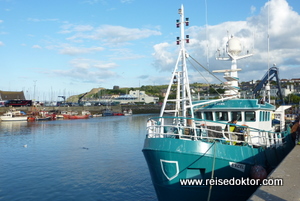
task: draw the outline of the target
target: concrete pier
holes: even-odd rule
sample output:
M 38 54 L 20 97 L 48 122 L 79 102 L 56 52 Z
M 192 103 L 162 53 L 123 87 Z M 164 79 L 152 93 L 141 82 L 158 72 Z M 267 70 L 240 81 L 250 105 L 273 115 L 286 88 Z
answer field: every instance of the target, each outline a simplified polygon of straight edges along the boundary
M 283 178 L 283 186 L 260 186 L 252 196 L 247 201 L 282 201 L 286 200 L 291 201 L 300 201 L 300 145 L 296 145 L 294 148 L 279 165 L 269 176 L 268 178 Z

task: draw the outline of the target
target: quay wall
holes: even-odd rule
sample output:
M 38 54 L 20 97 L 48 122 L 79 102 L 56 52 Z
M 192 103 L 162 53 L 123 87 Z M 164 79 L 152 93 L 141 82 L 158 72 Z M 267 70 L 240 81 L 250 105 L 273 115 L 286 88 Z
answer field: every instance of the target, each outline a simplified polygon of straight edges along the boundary
M 300 170 L 300 145 L 296 145 L 294 148 L 279 165 L 268 177 L 270 179 L 282 179 L 283 185 L 275 186 L 277 185 L 260 186 L 252 196 L 247 201 L 267 201 L 265 200 L 272 201 L 283 201 L 287 200 L 292 201 L 300 200 L 300 193 L 299 189 L 300 183 L 300 178 L 299 174 Z
M 159 105 L 119 105 L 115 106 L 111 106 L 108 108 L 114 112 L 122 112 L 125 110 L 131 109 L 134 115 L 135 114 L 140 114 L 155 113 L 159 113 L 160 111 L 161 106 Z M 65 107 L 59 107 L 49 106 L 51 107 L 38 106 L 37 109 L 39 110 L 52 111 L 50 110 L 67 111 L 71 111 L 78 112 L 80 115 L 83 110 L 86 110 L 91 112 L 91 114 L 101 114 L 103 110 L 104 110 L 108 107 L 104 106 L 85 106 Z M 33 107 L 0 107 L 0 114 L 2 114 L 11 109 L 21 110 L 27 113 L 27 112 L 31 112 L 33 109 Z

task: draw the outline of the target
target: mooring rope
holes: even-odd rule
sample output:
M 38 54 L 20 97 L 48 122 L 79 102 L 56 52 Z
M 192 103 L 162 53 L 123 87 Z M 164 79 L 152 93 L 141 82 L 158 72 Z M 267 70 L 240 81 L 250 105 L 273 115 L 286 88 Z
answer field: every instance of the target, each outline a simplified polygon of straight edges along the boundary
M 214 175 L 215 166 L 216 154 L 216 149 L 217 143 L 213 143 L 215 144 L 214 149 L 214 156 L 213 160 L 212 169 L 211 179 L 213 179 Z M 212 185 L 210 185 L 209 192 L 207 200 L 208 201 L 210 200 L 212 188 Z

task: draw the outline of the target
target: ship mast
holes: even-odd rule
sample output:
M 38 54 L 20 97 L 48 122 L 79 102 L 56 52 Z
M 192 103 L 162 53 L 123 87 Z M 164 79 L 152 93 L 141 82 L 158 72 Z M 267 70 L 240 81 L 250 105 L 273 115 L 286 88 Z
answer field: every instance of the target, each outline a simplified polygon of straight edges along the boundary
M 187 67 L 186 63 L 186 59 L 188 55 L 185 48 L 185 43 L 189 43 L 189 36 L 185 35 L 185 31 L 184 27 L 189 25 L 189 19 L 184 17 L 184 9 L 183 4 L 178 11 L 180 19 L 176 21 L 176 27 L 180 29 L 180 37 L 177 37 L 177 42 L 176 40 L 177 45 L 180 45 L 180 49 L 178 58 L 172 75 L 162 107 L 160 114 L 160 118 L 166 113 L 173 113 L 175 117 L 185 117 L 180 120 L 175 118 L 175 121 L 181 121 L 179 122 L 173 122 L 176 123 L 186 125 L 187 123 L 186 117 L 194 118 L 194 115 L 192 111 L 192 100 L 189 83 Z M 176 98 L 171 100 L 170 95 L 172 90 L 172 86 L 176 88 Z M 167 103 L 171 103 L 174 105 L 174 109 L 168 111 L 166 108 Z
M 240 55 L 242 49 L 241 44 L 238 38 L 232 36 L 228 41 L 227 44 L 226 49 L 226 53 L 229 57 L 221 57 L 220 50 L 218 50 L 218 56 L 215 58 L 218 60 L 224 60 L 222 61 L 230 60 L 231 62 L 231 69 L 223 70 L 215 70 L 212 72 L 217 73 L 224 73 L 224 78 L 228 81 L 226 82 L 225 83 L 225 87 L 226 91 L 225 92 L 225 96 L 235 96 L 239 97 L 240 96 L 239 91 L 238 80 L 239 82 L 238 73 L 236 73 L 242 69 L 237 69 L 237 60 L 249 57 L 253 55 L 248 53 L 244 55 L 239 56 L 239 53 Z

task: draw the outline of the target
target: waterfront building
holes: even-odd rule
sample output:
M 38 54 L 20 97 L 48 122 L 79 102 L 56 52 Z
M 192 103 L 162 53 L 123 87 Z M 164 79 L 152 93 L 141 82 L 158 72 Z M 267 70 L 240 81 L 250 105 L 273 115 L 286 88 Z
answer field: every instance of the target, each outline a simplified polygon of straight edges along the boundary
M 0 89 L 0 100 L 15 100 L 13 99 L 25 100 L 25 96 L 23 91 L 1 91 Z

